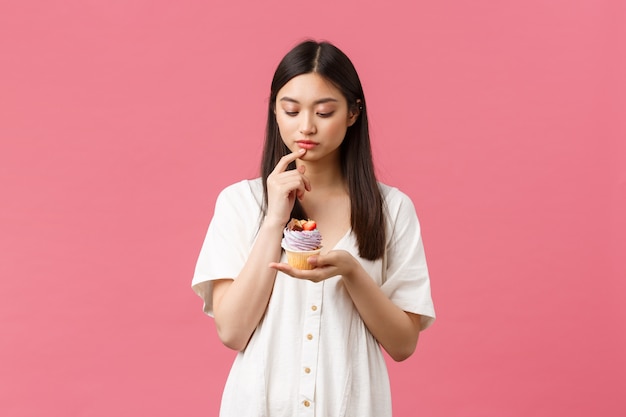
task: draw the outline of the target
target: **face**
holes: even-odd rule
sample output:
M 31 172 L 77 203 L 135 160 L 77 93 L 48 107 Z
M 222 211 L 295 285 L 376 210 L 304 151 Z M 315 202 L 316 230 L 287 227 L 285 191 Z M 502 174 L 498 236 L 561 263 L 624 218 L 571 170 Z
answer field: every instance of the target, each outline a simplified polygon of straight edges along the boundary
M 316 73 L 309 73 L 294 77 L 280 89 L 277 95 L 275 112 L 278 126 L 283 141 L 292 152 L 303 148 L 308 150 L 302 159 L 309 161 L 320 160 L 329 158 L 339 160 L 339 148 L 345 136 L 348 127 L 355 123 L 358 114 L 354 108 L 350 108 L 343 94 L 330 82 Z

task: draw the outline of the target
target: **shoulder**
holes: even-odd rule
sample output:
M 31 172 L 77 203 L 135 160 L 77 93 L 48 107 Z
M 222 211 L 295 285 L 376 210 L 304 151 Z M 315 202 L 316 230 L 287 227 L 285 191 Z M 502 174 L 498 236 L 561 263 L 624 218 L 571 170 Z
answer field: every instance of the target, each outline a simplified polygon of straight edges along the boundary
M 379 183 L 380 190 L 383 196 L 385 216 L 389 233 L 388 236 L 395 234 L 398 229 L 407 229 L 420 230 L 420 225 L 415 206 L 411 198 L 404 192 L 397 188 L 385 184 Z
M 261 178 L 251 179 L 252 180 L 247 179 L 227 186 L 219 193 L 217 200 L 221 203 L 239 204 L 261 206 L 263 199 L 263 187 Z
M 384 200 L 386 208 L 392 212 L 396 211 L 401 206 L 407 206 L 414 210 L 413 203 L 411 199 L 407 194 L 395 187 L 379 182 L 378 185 Z

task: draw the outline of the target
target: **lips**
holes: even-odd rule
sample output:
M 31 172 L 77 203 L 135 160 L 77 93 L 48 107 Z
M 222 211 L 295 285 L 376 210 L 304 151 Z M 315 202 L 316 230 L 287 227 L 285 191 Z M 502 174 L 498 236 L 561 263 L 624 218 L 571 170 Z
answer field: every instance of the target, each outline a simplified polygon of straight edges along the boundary
M 307 140 L 299 140 L 295 142 L 299 145 L 298 146 L 304 149 L 311 149 L 317 146 L 319 144 L 318 143 L 313 141 Z

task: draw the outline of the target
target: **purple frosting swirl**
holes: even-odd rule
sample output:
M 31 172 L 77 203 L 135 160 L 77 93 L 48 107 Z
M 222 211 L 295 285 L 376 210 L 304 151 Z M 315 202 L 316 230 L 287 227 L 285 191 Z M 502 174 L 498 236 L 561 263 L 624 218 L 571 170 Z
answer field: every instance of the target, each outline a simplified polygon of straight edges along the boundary
M 304 230 L 300 231 L 296 231 L 285 228 L 284 231 L 284 236 L 282 242 L 282 247 L 289 250 L 300 251 L 309 251 L 319 249 L 321 245 L 322 238 L 320 232 L 316 229 L 309 231 Z

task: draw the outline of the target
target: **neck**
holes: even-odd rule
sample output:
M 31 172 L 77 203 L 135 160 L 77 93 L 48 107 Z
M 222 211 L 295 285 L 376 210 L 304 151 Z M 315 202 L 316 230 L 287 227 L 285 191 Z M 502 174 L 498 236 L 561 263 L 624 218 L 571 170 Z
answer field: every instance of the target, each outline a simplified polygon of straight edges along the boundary
M 345 183 L 338 159 L 331 161 L 296 161 L 298 167 L 302 165 L 306 167 L 305 174 L 309 179 L 312 187 L 312 191 L 332 190 L 341 189 L 345 189 Z

